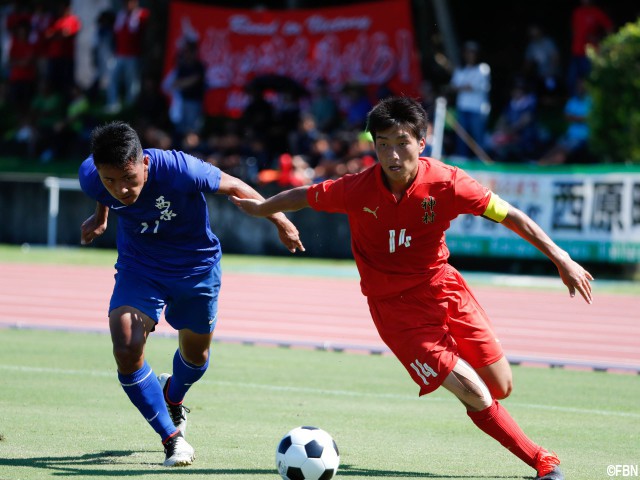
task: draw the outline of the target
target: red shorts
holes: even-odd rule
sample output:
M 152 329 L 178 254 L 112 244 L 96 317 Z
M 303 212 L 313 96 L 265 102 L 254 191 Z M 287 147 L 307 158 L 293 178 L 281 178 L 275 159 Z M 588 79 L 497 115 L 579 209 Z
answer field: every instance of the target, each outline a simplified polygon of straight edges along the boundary
M 415 382 L 420 386 L 420 395 L 430 393 L 439 387 L 454 367 L 458 358 L 462 358 L 474 368 L 484 367 L 496 362 L 503 356 L 502 348 L 494 333 L 489 319 L 459 272 L 452 266 L 446 265 L 429 283 L 391 298 L 368 298 L 370 312 L 381 338 L 406 368 Z

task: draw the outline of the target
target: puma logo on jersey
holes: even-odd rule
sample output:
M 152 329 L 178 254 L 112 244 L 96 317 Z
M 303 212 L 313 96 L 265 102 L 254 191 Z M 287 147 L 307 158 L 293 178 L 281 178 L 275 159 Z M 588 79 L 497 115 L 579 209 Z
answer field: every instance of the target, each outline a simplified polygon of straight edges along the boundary
M 379 205 L 375 210 L 372 210 L 367 207 L 365 207 L 364 206 L 363 211 L 367 213 L 371 213 L 376 219 L 378 218 L 377 215 L 377 210 L 379 209 Z

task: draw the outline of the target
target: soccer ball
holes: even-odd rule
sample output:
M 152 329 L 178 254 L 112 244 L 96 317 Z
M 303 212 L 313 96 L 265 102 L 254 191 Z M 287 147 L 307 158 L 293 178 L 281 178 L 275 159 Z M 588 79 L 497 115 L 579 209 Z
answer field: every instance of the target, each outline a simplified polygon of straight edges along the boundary
M 329 480 L 336 474 L 340 461 L 338 448 L 332 437 L 324 430 L 309 426 L 301 426 L 291 430 L 281 439 L 276 450 L 276 464 L 278 471 L 284 480 Z

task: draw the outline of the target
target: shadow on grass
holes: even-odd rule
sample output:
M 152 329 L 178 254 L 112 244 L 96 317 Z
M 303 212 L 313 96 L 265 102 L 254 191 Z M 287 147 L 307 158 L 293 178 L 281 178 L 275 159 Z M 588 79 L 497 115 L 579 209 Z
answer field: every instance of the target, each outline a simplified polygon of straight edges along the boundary
M 527 479 L 532 477 L 527 477 L 507 475 L 493 475 L 489 476 L 475 475 L 446 475 L 434 473 L 422 472 L 414 472 L 390 470 L 369 469 L 356 467 L 348 465 L 341 465 L 338 472 L 338 476 L 365 477 L 391 477 L 414 478 L 445 479 L 494 479 L 517 480 Z
M 222 475 L 226 474 L 249 475 L 267 475 L 274 477 L 275 469 L 205 469 L 194 467 L 172 469 L 164 467 L 159 464 L 153 465 L 141 461 L 138 455 L 148 453 L 125 450 L 112 450 L 78 456 L 18 458 L 0 458 L 0 467 L 20 467 L 41 469 L 53 471 L 53 475 L 69 478 L 76 476 L 81 477 L 99 477 L 103 476 L 114 477 L 129 477 L 149 475 L 157 476 L 160 472 L 166 474 L 203 475 Z M 125 470 L 90 468 L 102 465 L 127 466 Z
M 0 458 L 0 467 L 17 467 L 34 468 L 52 471 L 54 476 L 75 477 L 98 477 L 102 476 L 117 477 L 128 477 L 150 475 L 156 475 L 160 472 L 184 475 L 266 475 L 272 478 L 277 476 L 275 468 L 263 469 L 244 469 L 240 468 L 212 469 L 194 467 L 170 469 L 160 466 L 150 465 L 140 461 L 137 455 L 144 452 L 137 452 L 126 450 L 111 450 L 79 456 L 55 457 L 13 458 Z M 528 477 L 512 476 L 496 476 L 442 475 L 431 473 L 370 469 L 355 467 L 347 464 L 340 466 L 338 475 L 346 477 L 391 477 L 414 478 L 447 479 L 493 479 L 520 480 Z M 144 468 L 132 468 L 128 467 L 124 470 L 90 468 L 102 465 L 131 465 L 137 465 Z

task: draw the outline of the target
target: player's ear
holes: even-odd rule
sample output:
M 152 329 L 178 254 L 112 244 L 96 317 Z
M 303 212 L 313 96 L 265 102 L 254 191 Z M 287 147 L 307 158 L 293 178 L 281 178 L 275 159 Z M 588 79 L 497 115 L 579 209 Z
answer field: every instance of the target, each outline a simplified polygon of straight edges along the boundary
M 419 151 L 422 152 L 423 152 L 426 146 L 426 139 L 425 137 L 421 137 L 419 140 Z
M 148 176 L 148 171 L 149 167 L 150 159 L 148 155 L 144 155 L 143 158 L 143 168 L 144 182 L 146 183 Z

